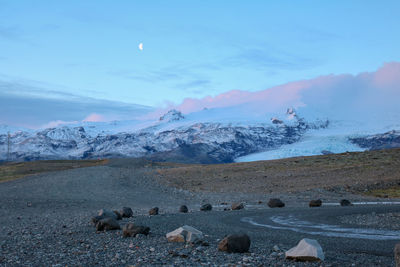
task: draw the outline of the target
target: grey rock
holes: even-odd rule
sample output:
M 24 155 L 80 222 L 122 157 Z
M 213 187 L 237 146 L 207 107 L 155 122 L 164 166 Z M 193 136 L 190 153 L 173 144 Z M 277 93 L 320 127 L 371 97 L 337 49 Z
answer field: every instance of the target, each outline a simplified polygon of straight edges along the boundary
M 122 214 L 122 217 L 126 218 L 129 218 L 133 216 L 133 212 L 131 208 L 127 207 L 123 207 L 120 212 L 121 216 Z
M 127 223 L 129 224 L 124 225 L 122 231 L 123 229 L 123 237 L 135 237 L 139 234 L 148 235 L 150 231 L 150 228 L 146 226 L 137 226 L 132 223 Z
M 187 213 L 188 211 L 188 207 L 186 205 L 182 205 L 181 207 L 180 205 L 179 212 L 183 213 Z
M 340 205 L 343 206 L 352 206 L 353 205 L 350 201 L 346 199 L 342 199 L 340 202 Z
M 149 210 L 149 215 L 158 215 L 159 213 L 159 208 L 157 207 L 155 207 Z
M 101 209 L 98 214 L 98 216 L 101 216 L 105 218 L 112 218 L 116 220 L 118 219 L 118 215 L 113 211 L 105 209 Z
M 241 253 L 248 252 L 250 247 L 251 242 L 249 236 L 245 234 L 234 234 L 226 237 L 222 240 L 219 242 L 218 247 L 219 250 L 231 253 Z
M 280 199 L 276 198 L 271 198 L 268 203 L 268 206 L 271 208 L 276 208 L 276 207 L 280 208 L 285 207 L 284 201 L 283 203 Z
M 320 199 L 316 199 L 318 200 L 311 200 L 309 203 L 309 207 L 320 207 L 322 204 L 322 200 Z
M 202 211 L 211 211 L 212 209 L 212 205 L 208 203 L 203 205 L 200 207 L 201 212 Z
M 312 239 L 304 238 L 298 244 L 298 245 L 292 248 L 285 253 L 286 258 L 288 259 L 292 259 L 300 261 L 323 261 L 325 258 L 323 251 L 320 245 L 316 240 Z

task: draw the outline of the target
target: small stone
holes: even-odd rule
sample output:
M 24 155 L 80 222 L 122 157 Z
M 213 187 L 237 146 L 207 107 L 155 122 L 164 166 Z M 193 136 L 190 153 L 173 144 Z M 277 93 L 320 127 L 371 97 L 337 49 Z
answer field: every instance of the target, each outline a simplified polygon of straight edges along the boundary
M 120 228 L 120 226 L 116 220 L 112 218 L 103 218 L 97 222 L 96 227 L 97 231 L 101 231 L 106 230 L 104 231 L 113 230 L 119 230 Z
M 280 248 L 276 245 L 274 245 L 273 250 L 273 251 L 278 252 L 280 251 Z
M 352 206 L 353 205 L 350 201 L 346 199 L 342 199 L 340 202 L 340 205 L 343 206 Z
M 183 213 L 187 213 L 188 211 L 188 207 L 186 205 L 182 205 L 181 207 L 180 205 L 179 212 Z
M 159 213 L 159 208 L 157 207 L 155 207 L 149 210 L 149 215 L 153 215 L 152 216 L 160 214 Z
M 221 251 L 225 251 L 231 253 L 241 253 L 248 252 L 251 244 L 250 239 L 247 234 L 234 234 L 226 237 L 222 240 L 220 241 L 218 245 L 218 249 Z
M 322 249 L 320 245 L 316 240 L 312 239 L 304 238 L 298 244 L 298 245 L 292 248 L 285 253 L 285 255 L 287 259 L 292 259 L 302 261 L 323 261 L 325 257 Z
M 148 250 L 150 250 L 150 252 L 154 252 L 155 250 L 156 249 L 152 247 Z
M 201 212 L 202 211 L 211 211 L 212 209 L 212 205 L 208 203 L 203 205 L 200 207 Z
M 231 205 L 231 209 L 234 210 L 239 210 L 244 209 L 244 204 L 242 203 L 234 203 Z
M 268 206 L 271 208 L 276 208 L 276 207 L 280 208 L 285 207 L 284 201 L 283 203 L 280 199 L 276 198 L 271 198 L 268 203 Z
M 322 204 L 322 200 L 320 199 L 316 199 L 318 200 L 311 200 L 309 203 L 309 207 L 320 207 Z
M 129 218 L 133 216 L 133 212 L 131 208 L 127 207 L 123 207 L 120 212 L 121 216 L 125 218 Z

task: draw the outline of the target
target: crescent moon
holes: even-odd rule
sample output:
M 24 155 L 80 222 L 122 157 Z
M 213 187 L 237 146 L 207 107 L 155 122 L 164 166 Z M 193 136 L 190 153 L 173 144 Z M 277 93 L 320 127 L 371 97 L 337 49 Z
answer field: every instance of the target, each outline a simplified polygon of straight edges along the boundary
M 142 52 L 143 48 L 143 43 L 140 43 L 138 46 L 140 51 L 141 50 Z

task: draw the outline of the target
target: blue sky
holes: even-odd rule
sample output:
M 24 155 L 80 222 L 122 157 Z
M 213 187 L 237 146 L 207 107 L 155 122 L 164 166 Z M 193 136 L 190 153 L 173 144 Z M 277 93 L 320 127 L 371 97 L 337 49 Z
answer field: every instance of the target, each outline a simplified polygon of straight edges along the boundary
M 110 114 L 109 118 L 119 118 L 119 108 L 125 112 L 121 118 L 128 119 L 130 110 L 143 110 L 139 105 L 157 107 L 170 103 L 179 104 L 186 98 L 198 98 L 217 95 L 230 90 L 257 91 L 296 80 L 309 79 L 322 75 L 347 73 L 352 74 L 376 70 L 385 62 L 400 61 L 400 15 L 400 1 L 339 1 L 87 1 L 8 1 L 0 0 L 0 96 L 3 112 L 15 112 L 16 106 L 22 105 L 44 117 L 35 119 L 35 124 L 23 123 L 24 117 L 0 117 L 0 124 L 18 120 L 20 125 L 30 126 L 53 120 L 58 115 L 60 120 L 80 120 L 92 113 L 101 113 L 100 106 L 109 105 L 115 108 L 115 114 Z M 51 118 L 46 116 L 46 102 L 63 106 Z M 68 113 L 69 107 L 78 102 L 86 104 L 80 113 Z M 139 43 L 143 43 L 143 52 L 138 47 Z

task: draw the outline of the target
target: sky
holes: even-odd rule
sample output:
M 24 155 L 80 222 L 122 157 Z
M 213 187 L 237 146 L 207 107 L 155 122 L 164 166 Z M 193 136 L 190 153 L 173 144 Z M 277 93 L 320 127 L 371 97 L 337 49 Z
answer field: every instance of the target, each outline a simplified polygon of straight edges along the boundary
M 35 128 L 67 121 L 133 119 L 155 109 L 173 106 L 180 107 L 192 99 L 217 98 L 231 91 L 253 93 L 297 81 L 313 79 L 322 76 L 343 74 L 356 76 L 362 73 L 375 72 L 390 62 L 400 62 L 400 29 L 400 1 L 345 0 L 329 1 L 238 1 L 94 1 L 56 1 L 0 0 L 0 124 L 5 124 Z M 144 49 L 138 49 L 141 42 Z

